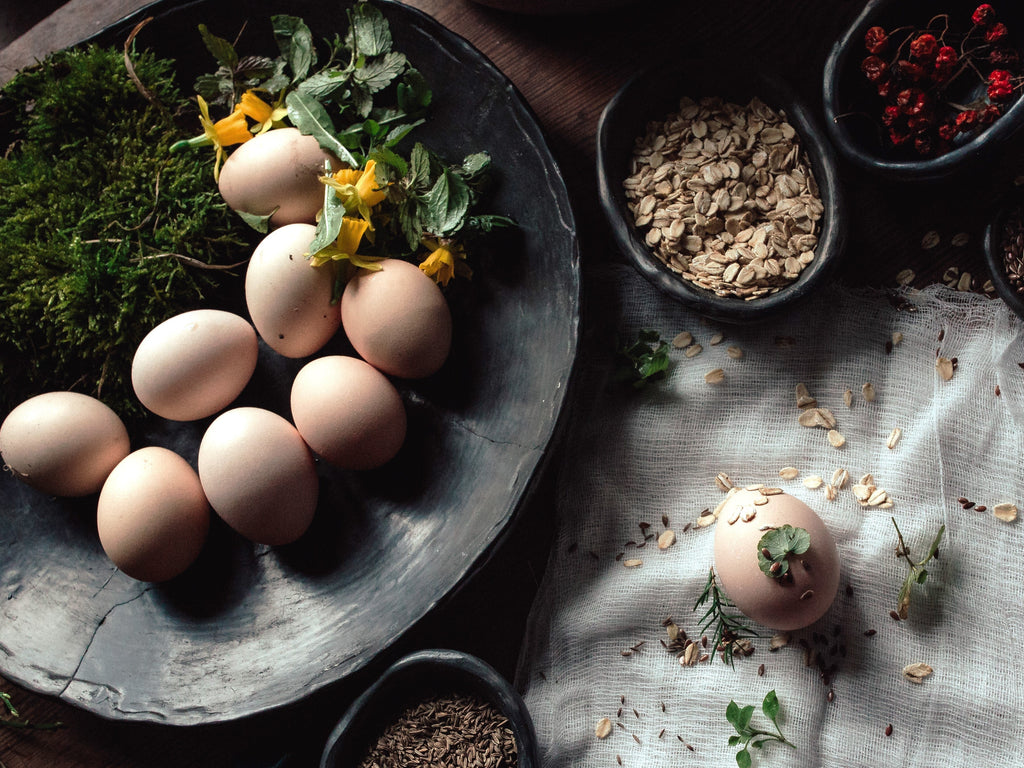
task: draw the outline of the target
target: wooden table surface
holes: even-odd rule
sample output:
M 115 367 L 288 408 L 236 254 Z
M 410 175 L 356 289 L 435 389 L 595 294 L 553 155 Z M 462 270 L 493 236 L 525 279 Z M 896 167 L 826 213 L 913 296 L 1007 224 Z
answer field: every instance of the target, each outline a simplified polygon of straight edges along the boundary
M 859 0 L 728 0 L 710 3 L 670 0 L 625 3 L 620 9 L 588 14 L 520 15 L 461 0 L 409 0 L 481 49 L 518 87 L 537 114 L 564 175 L 575 206 L 584 265 L 617 258 L 599 210 L 594 166 L 596 125 L 601 110 L 620 85 L 658 56 L 702 50 L 710 67 L 719 58 L 750 51 L 782 72 L 812 104 L 820 105 L 822 63 L 834 38 L 861 7 Z M 325 739 L 347 703 L 367 684 L 374 671 L 369 671 L 285 710 L 233 723 L 185 728 L 108 722 L 64 704 L 5 684 L 25 718 L 38 721 L 60 719 L 66 726 L 55 732 L 26 732 L 0 727 L 0 762 L 8 768 L 81 766 L 85 768 L 315 765 Z M 976 290 L 987 280 L 980 250 L 981 236 L 995 197 L 1007 190 L 1022 169 L 1008 162 L 979 186 L 893 188 L 844 167 L 851 200 L 851 234 L 840 279 L 858 285 L 893 286 L 897 272 L 908 266 L 917 272 L 916 285 L 937 281 L 950 266 L 972 273 Z M 420 647 L 452 646 L 477 653 L 511 678 L 529 606 L 544 564 L 552 513 L 549 470 L 533 503 L 489 564 L 456 596 L 394 648 L 393 655 Z M 74 43 L 145 4 L 137 0 L 70 0 L 40 22 L 24 9 L 0 19 L 0 83 L 46 52 Z M 941 245 L 927 251 L 920 246 L 924 233 L 938 231 Z M 40 0 L 35 12 L 47 12 L 60 0 Z M 970 236 L 967 245 L 953 246 L 950 240 L 960 232 Z

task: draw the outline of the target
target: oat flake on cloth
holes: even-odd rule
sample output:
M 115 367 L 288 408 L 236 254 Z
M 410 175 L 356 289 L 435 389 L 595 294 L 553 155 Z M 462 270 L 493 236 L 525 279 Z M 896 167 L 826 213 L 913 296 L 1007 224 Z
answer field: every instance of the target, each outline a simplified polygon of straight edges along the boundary
M 635 394 L 606 387 L 608 359 L 584 355 L 558 483 L 557 528 L 550 561 L 531 616 L 517 677 L 538 730 L 544 768 L 616 767 L 636 768 L 736 766 L 725 710 L 730 700 L 757 706 L 753 724 L 768 728 L 759 708 L 765 693 L 775 688 L 781 703 L 783 732 L 798 748 L 773 743 L 754 753 L 754 766 L 972 766 L 1024 763 L 1024 674 L 1017 650 L 1024 623 L 1024 521 L 1001 523 L 991 511 L 998 502 L 1024 503 L 1024 330 L 1002 302 L 937 286 L 907 297 L 914 311 L 899 310 L 884 296 L 832 288 L 781 318 L 750 327 L 717 327 L 665 298 L 627 267 L 612 266 L 589 278 L 595 296 L 607 296 L 600 316 L 621 312 L 621 339 L 634 338 L 640 328 L 657 329 L 665 339 L 689 330 L 704 350 L 691 359 L 674 349 L 668 377 Z M 723 471 L 739 485 L 764 481 L 801 498 L 821 515 L 837 540 L 842 562 L 839 596 L 822 621 L 792 635 L 789 646 L 771 653 L 765 627 L 753 653 L 730 668 L 719 660 L 684 668 L 662 644 L 669 615 L 690 637 L 700 635 L 694 606 L 712 562 L 713 527 L 682 529 L 723 498 L 713 479 Z M 915 588 L 908 622 L 889 617 L 908 566 L 894 556 L 896 538 L 890 515 L 895 517 L 913 554 L 923 554 L 940 525 L 946 524 L 946 537 L 925 585 Z M 847 469 L 853 482 L 868 472 L 895 502 L 891 509 L 862 508 L 847 485 L 833 501 L 802 483 L 810 474 L 830 479 L 837 468 Z M 824 430 L 800 427 L 794 391 L 800 381 L 836 416 L 846 444 L 833 449 Z M 665 515 L 679 540 L 661 551 L 653 539 L 640 549 L 626 542 L 643 540 L 641 521 L 657 536 Z M 806 666 L 801 639 L 837 666 L 826 687 L 818 665 Z M 910 684 L 900 673 L 915 661 L 935 668 L 922 684 Z M 950 382 L 936 374 L 936 352 L 959 363 Z M 726 373 L 722 384 L 707 384 L 703 374 L 718 367 Z M 603 741 L 594 732 L 604 716 L 616 724 Z M 798 467 L 801 476 L 787 482 L 777 474 L 785 466 Z M 885 446 L 893 427 L 903 430 L 895 449 Z M 867 403 L 860 391 L 871 381 L 878 397 Z M 886 343 L 896 331 L 904 339 L 887 354 Z M 962 509 L 960 496 L 988 509 Z M 730 344 L 744 350 L 740 360 L 726 354 Z M 843 403 L 847 389 L 854 391 L 852 408 Z M 642 559 L 640 567 L 624 567 L 627 558 Z

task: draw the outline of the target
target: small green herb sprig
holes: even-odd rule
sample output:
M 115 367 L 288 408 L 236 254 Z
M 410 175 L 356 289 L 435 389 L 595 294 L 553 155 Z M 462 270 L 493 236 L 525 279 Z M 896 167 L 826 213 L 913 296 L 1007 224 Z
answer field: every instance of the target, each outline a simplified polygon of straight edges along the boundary
M 757 633 L 745 624 L 741 618 L 728 611 L 734 606 L 727 596 L 722 593 L 717 584 L 714 568 L 710 567 L 703 591 L 692 610 L 708 606 L 699 621 L 701 632 L 712 635 L 712 649 L 721 650 L 723 661 L 734 666 L 734 651 L 738 640 L 760 637 Z
M 945 526 L 941 525 L 933 540 L 925 557 L 918 561 L 913 559 L 896 522 L 894 518 L 890 518 L 896 530 L 898 541 L 896 552 L 897 557 L 903 558 L 909 564 L 909 570 L 898 595 L 896 612 L 903 621 L 908 618 L 911 595 L 914 584 L 923 584 L 927 581 L 928 572 L 925 566 L 936 556 L 945 531 Z
M 787 524 L 767 531 L 758 542 L 758 560 L 760 569 L 769 577 L 779 579 L 789 572 L 789 555 L 803 555 L 810 547 L 810 533 L 804 529 Z
M 22 718 L 14 704 L 10 694 L 5 692 L 0 692 L 0 701 L 10 718 L 0 718 L 0 727 L 42 731 L 49 731 L 56 730 L 64 726 L 61 721 L 37 723 Z
M 741 745 L 742 747 L 736 755 L 736 761 L 739 768 L 748 768 L 752 765 L 751 746 L 761 750 L 767 742 L 776 741 L 796 749 L 796 745 L 784 738 L 778 723 L 780 705 L 775 690 L 771 690 L 766 695 L 762 703 L 762 711 L 775 728 L 774 732 L 751 727 L 751 723 L 755 708 L 752 704 L 741 708 L 733 699 L 726 708 L 726 716 L 737 732 L 729 738 L 729 746 Z
M 635 340 L 618 349 L 616 355 L 614 378 L 616 382 L 628 385 L 635 389 L 643 388 L 650 382 L 663 378 L 670 364 L 668 353 L 669 347 L 668 343 L 662 340 L 658 331 L 647 329 L 642 329 Z

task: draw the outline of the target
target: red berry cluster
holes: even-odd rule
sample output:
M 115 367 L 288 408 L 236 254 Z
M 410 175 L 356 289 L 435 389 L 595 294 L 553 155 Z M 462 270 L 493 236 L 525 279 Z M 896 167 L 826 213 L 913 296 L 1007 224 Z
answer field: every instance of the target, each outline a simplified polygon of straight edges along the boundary
M 1022 83 L 1020 52 L 1010 45 L 1009 30 L 997 17 L 993 7 L 988 3 L 977 6 L 971 17 L 971 25 L 965 33 L 953 33 L 946 14 L 934 17 L 924 29 L 912 30 L 905 28 L 888 31 L 880 26 L 872 26 L 865 34 L 864 43 L 869 55 L 861 61 L 861 70 L 882 100 L 881 120 L 886 129 L 889 143 L 894 147 L 910 147 L 921 157 L 936 157 L 952 149 L 958 136 L 974 133 L 991 124 L 1002 115 Z M 979 78 L 986 84 L 986 95 L 965 106 L 949 98 L 950 87 L 962 77 Z

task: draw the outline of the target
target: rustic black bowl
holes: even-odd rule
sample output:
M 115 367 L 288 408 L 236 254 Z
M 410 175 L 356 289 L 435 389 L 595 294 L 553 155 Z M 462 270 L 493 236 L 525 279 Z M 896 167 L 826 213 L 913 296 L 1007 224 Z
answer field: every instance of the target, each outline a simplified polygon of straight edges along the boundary
M 1020 190 L 1005 201 L 988 224 L 984 233 L 983 248 L 985 257 L 996 292 L 1015 314 L 1024 320 L 1024 299 L 1010 282 L 1004 263 L 1003 250 L 1003 239 L 1004 229 L 1010 216 L 1016 211 L 1024 210 L 1024 190 Z
M 909 148 L 894 148 L 889 144 L 880 121 L 882 105 L 875 89 L 863 75 L 859 65 L 868 54 L 864 44 L 865 32 L 875 24 L 889 30 L 901 27 L 923 28 L 936 13 L 949 13 L 951 29 L 965 29 L 971 25 L 971 15 L 979 0 L 947 0 L 940 4 L 931 0 L 872 0 L 833 45 L 824 68 L 823 92 L 826 127 L 833 142 L 844 157 L 859 167 L 892 181 L 929 182 L 975 174 L 991 164 L 1024 124 L 1024 100 L 1019 99 L 995 122 L 971 138 L 959 137 L 952 150 L 935 157 L 922 159 Z M 1010 44 L 1020 52 L 1024 35 L 1024 3 L 1003 1 L 992 4 L 1010 31 Z M 953 89 L 949 95 L 959 103 L 966 104 L 985 96 L 985 85 L 977 78 L 965 73 L 962 87 Z
M 320 768 L 353 768 L 358 765 L 384 729 L 396 720 L 407 708 L 431 697 L 455 693 L 475 696 L 489 703 L 505 716 L 517 742 L 518 754 L 518 768 L 540 768 L 538 746 L 531 717 L 520 695 L 497 671 L 479 658 L 459 651 L 443 649 L 430 649 L 416 652 L 402 658 L 386 670 L 379 679 L 350 706 L 329 737 L 321 758 Z
M 652 68 L 628 81 L 605 107 L 598 124 L 597 171 L 601 204 L 618 247 L 642 275 L 667 294 L 708 318 L 731 323 L 749 323 L 773 315 L 812 293 L 824 282 L 841 255 L 845 238 L 846 219 L 834 152 L 811 112 L 784 80 L 756 64 L 727 66 L 724 58 L 712 61 L 678 61 Z M 733 297 L 721 297 L 678 276 L 649 250 L 628 209 L 622 182 L 628 177 L 635 140 L 644 134 L 647 122 L 663 119 L 677 109 L 680 97 L 718 96 L 743 105 L 756 96 L 773 108 L 784 110 L 791 125 L 797 130 L 818 184 L 825 210 L 814 261 L 805 268 L 797 280 L 773 294 L 748 301 Z

